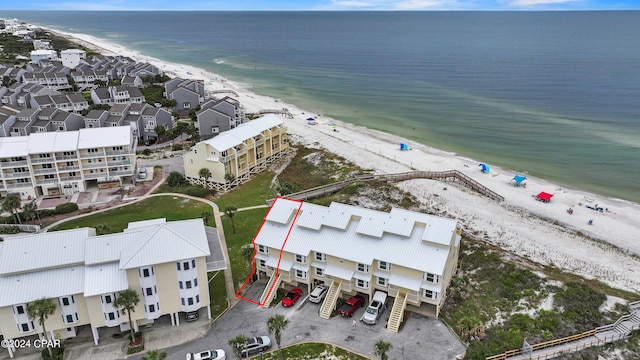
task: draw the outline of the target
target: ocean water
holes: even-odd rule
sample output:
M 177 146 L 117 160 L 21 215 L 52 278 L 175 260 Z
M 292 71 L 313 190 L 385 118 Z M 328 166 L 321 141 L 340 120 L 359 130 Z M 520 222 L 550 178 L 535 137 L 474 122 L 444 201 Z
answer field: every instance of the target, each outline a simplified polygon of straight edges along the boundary
M 27 22 L 69 32 L 89 34 L 163 60 L 196 66 L 245 84 L 255 92 L 279 98 L 308 110 L 344 121 L 396 134 L 430 146 L 517 171 L 545 178 L 567 186 L 640 203 L 640 36 L 640 11 L 601 12 L 81 12 L 36 12 L 0 11 L 0 18 L 16 17 Z

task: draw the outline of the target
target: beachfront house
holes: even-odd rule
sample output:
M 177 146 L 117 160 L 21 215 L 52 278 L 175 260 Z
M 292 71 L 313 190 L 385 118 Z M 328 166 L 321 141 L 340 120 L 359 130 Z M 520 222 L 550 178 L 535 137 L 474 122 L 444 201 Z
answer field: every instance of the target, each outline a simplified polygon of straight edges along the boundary
M 70 69 L 74 69 L 80 64 L 82 60 L 86 59 L 86 53 L 84 50 L 76 49 L 68 49 L 60 51 L 60 56 L 62 63 L 62 65 Z
M 90 110 L 84 118 L 85 124 L 85 128 L 96 128 L 105 126 L 105 123 L 108 117 L 108 112 L 105 110 Z
M 61 131 L 36 133 L 26 136 L 0 138 L 0 196 L 5 196 L 10 193 L 20 194 L 21 199 L 25 200 L 45 195 L 50 196 L 65 194 L 70 195 L 75 192 L 84 191 L 89 187 L 106 187 L 121 186 L 126 182 L 132 182 L 136 163 L 137 138 L 133 136 L 131 128 L 122 126 L 105 128 L 83 129 L 75 131 Z M 61 126 L 55 115 L 66 113 L 58 110 L 51 117 L 52 127 Z M 32 122 L 16 121 L 14 125 L 20 123 L 22 128 L 31 126 L 38 120 L 34 114 Z M 25 115 L 22 111 L 17 117 L 19 119 Z
M 46 50 L 42 49 L 44 50 L 34 50 L 30 52 L 31 63 L 40 64 L 40 61 L 44 59 L 48 59 L 50 60 L 57 59 L 57 54 L 55 50 Z
M 209 100 L 201 105 L 201 109 L 196 113 L 197 119 L 196 124 L 200 137 L 205 140 L 231 129 L 247 121 L 244 111 L 238 100 L 229 97 L 225 97 L 219 100 Z
M 5 137 L 10 136 L 11 128 L 15 121 L 16 121 L 15 112 L 6 110 L 4 108 L 0 110 L 0 137 Z
M 174 78 L 164 83 L 165 90 L 163 95 L 168 99 L 176 101 L 175 111 L 181 114 L 187 114 L 190 110 L 195 109 L 205 101 L 205 90 L 204 86 L 201 82 L 193 80 L 186 80 L 178 78 Z
M 267 165 L 275 160 L 286 156 L 289 148 L 288 139 L 283 121 L 275 115 L 267 115 L 240 125 L 211 139 L 198 142 L 183 156 L 185 176 L 192 184 L 198 184 L 221 191 L 226 191 L 231 187 L 250 180 L 251 175 L 266 169 Z M 206 179 L 201 178 L 199 173 L 202 168 L 207 168 L 212 175 Z
M 46 328 L 55 339 L 66 339 L 90 334 L 96 346 L 102 338 L 133 328 L 136 332 L 142 326 L 150 326 L 160 318 L 169 319 L 172 326 L 178 326 L 184 313 L 205 309 L 207 317 L 211 319 L 210 299 L 207 272 L 221 269 L 208 268 L 207 258 L 211 253 L 208 241 L 208 234 L 201 218 L 168 222 L 163 218 L 129 223 L 127 228 L 119 233 L 98 236 L 92 227 L 7 238 L 0 246 L 0 309 L 0 330 L 6 340 L 23 339 L 32 341 L 40 336 L 42 329 L 37 320 L 27 317 L 27 305 L 38 299 L 51 299 L 55 305 L 55 312 L 46 319 Z M 119 292 L 130 289 L 138 293 L 140 301 L 131 313 L 132 323 L 112 305 Z M 25 355 L 25 350 L 5 345 L 10 357 Z
M 25 136 L 29 135 L 29 130 L 31 125 L 36 121 L 37 109 L 24 109 L 15 115 L 16 119 L 10 130 L 12 136 Z
M 278 197 L 267 214 L 265 221 L 254 240 L 257 253 L 254 259 L 258 277 L 270 279 L 259 302 L 267 308 L 274 297 L 278 287 L 291 286 L 306 287 L 309 293 L 316 284 L 326 284 L 329 289 L 319 311 L 320 317 L 329 318 L 339 297 L 348 297 L 358 294 L 370 299 L 375 291 L 382 291 L 388 295 L 389 310 L 381 320 L 388 317 L 387 330 L 397 332 L 402 321 L 405 309 L 437 318 L 446 298 L 446 290 L 457 267 L 461 232 L 456 220 L 395 208 L 388 213 L 334 202 L 328 207 Z

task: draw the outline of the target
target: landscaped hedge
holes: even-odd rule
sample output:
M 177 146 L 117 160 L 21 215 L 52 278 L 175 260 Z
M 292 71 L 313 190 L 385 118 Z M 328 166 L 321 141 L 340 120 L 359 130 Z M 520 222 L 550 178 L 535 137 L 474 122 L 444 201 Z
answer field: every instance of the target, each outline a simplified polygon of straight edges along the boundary
M 75 203 L 69 202 L 71 203 L 64 203 L 56 206 L 55 211 L 56 214 L 64 214 L 72 212 L 78 210 L 78 205 Z
M 6 227 L 2 226 L 4 227 L 0 227 L 0 234 L 16 234 L 20 232 L 20 231 L 19 227 L 15 226 L 10 226 Z

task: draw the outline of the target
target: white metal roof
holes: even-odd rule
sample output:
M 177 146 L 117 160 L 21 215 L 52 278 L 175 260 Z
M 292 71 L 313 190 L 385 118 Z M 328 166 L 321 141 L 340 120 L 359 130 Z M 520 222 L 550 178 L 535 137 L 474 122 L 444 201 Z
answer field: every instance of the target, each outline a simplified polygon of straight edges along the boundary
M 28 150 L 30 154 L 47 153 L 76 150 L 77 143 L 79 135 L 77 131 L 72 131 L 70 132 L 56 132 L 34 133 L 29 136 Z
M 96 148 L 112 146 L 126 146 L 131 145 L 132 139 L 131 130 L 130 126 L 116 126 L 114 127 L 86 128 L 78 130 L 79 134 L 77 148 L 79 149 Z
M 10 306 L 16 304 L 28 303 L 34 300 L 42 298 L 54 298 L 67 295 L 79 294 L 83 292 L 84 282 L 84 272 L 83 266 L 68 267 L 25 273 L 7 276 L 0 276 L 0 307 Z
M 128 223 L 127 229 L 131 229 L 145 227 L 153 225 L 157 225 L 166 223 L 166 218 L 156 218 L 158 219 L 154 219 L 138 221 Z
M 395 286 L 404 288 L 415 291 L 419 291 L 421 287 L 421 280 L 397 274 L 398 273 L 391 273 L 389 280 L 389 284 Z M 439 287 L 437 291 L 442 291 Z
M 395 209 L 388 213 L 337 203 L 333 203 L 323 211 L 321 206 L 303 203 L 298 218 L 289 232 L 293 219 L 294 207 L 300 204 L 295 201 L 278 198 L 269 211 L 266 220 L 255 239 L 255 243 L 278 249 L 284 247 L 283 251 L 308 256 L 314 250 L 331 256 L 365 264 L 371 264 L 376 260 L 384 261 L 425 272 L 443 275 L 450 248 L 456 238 L 455 232 L 458 221 L 399 209 Z
M 136 233 L 116 233 L 88 238 L 85 243 L 85 265 L 92 265 L 113 262 L 118 262 L 120 259 L 122 249 L 129 244 L 133 243 L 136 238 Z
M 354 270 L 352 269 L 348 269 L 332 265 L 327 265 L 325 269 L 324 270 L 324 274 L 328 275 L 329 276 L 336 277 L 347 280 L 351 280 L 354 274 Z
M 71 265 L 83 264 L 84 260 L 84 243 L 89 235 L 89 228 L 78 229 L 56 232 L 50 232 L 33 235 L 7 238 L 4 242 L 2 251 L 0 254 L 0 275 L 18 273 Z
M 29 155 L 28 148 L 28 137 L 22 136 L 16 137 L 4 137 L 0 138 L 0 157 L 7 158 L 21 156 L 25 157 Z
M 120 269 L 134 268 L 211 255 L 202 219 L 192 219 L 129 229 L 125 229 L 125 233 L 135 232 L 137 235 L 135 240 L 122 249 L 120 260 Z
M 85 267 L 84 284 L 84 288 L 83 292 L 85 297 L 93 296 L 108 293 L 121 291 L 129 288 L 126 270 L 120 270 L 117 262 L 112 263 L 102 264 L 92 266 Z
M 263 131 L 267 130 L 279 125 L 284 124 L 282 120 L 276 116 L 271 114 L 240 125 L 233 129 L 226 131 L 219 135 L 204 141 L 208 145 L 219 151 L 224 151 L 241 144 L 246 140 L 258 135 Z

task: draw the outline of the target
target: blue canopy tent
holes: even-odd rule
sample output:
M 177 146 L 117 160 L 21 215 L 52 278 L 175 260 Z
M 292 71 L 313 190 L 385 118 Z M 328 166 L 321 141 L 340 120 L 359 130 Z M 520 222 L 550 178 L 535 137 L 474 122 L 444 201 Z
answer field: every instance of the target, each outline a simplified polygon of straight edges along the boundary
M 515 182 L 515 186 L 520 186 L 524 180 L 528 179 L 527 178 L 526 176 L 521 176 L 517 174 L 516 174 L 512 180 L 516 181 Z
M 481 171 L 484 173 L 489 173 L 490 171 L 490 166 L 487 164 L 482 163 L 478 165 L 481 167 Z

